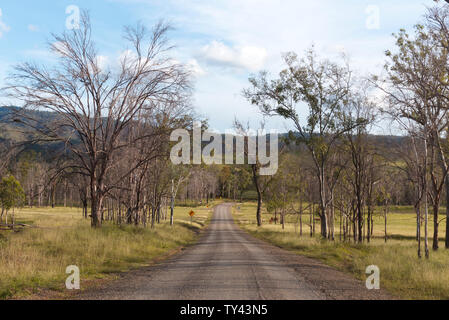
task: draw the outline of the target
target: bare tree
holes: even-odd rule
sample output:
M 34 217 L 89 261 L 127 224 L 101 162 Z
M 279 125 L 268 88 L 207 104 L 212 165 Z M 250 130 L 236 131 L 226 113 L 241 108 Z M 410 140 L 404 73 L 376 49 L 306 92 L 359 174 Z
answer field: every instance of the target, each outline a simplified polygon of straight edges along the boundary
M 88 177 L 90 185 L 92 227 L 101 227 L 101 214 L 106 194 L 118 185 L 120 181 L 145 164 L 149 159 L 145 157 L 134 163 L 121 175 L 111 177 L 106 185 L 108 174 L 120 160 L 118 154 L 130 145 L 161 134 L 158 130 L 144 131 L 130 138 L 130 129 L 145 113 L 150 119 L 164 113 L 164 109 L 185 99 L 189 89 L 188 74 L 182 66 L 173 62 L 168 56 L 170 48 L 166 38 L 169 26 L 159 22 L 150 33 L 141 25 L 125 28 L 125 38 L 133 47 L 121 58 L 119 68 L 106 68 L 101 65 L 91 33 L 91 23 L 87 14 L 83 13 L 80 28 L 54 36 L 50 49 L 58 58 L 58 62 L 54 68 L 27 63 L 17 66 L 10 79 L 11 84 L 6 89 L 9 95 L 23 102 L 24 110 L 18 119 L 38 131 L 40 139 L 48 141 L 63 141 L 75 162 L 69 166 L 72 170 Z M 54 112 L 58 117 L 50 123 L 41 123 L 26 114 L 28 107 Z

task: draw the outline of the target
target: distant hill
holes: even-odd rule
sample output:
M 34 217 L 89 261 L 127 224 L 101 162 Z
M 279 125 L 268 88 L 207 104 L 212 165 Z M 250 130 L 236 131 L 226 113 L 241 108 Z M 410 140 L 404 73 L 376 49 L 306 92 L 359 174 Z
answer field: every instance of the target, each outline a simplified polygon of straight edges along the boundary
M 20 122 L 20 112 L 23 111 L 21 108 L 12 106 L 0 107 L 0 141 L 7 141 L 14 145 L 19 144 L 23 146 L 23 151 L 30 151 L 32 150 L 44 156 L 44 158 L 48 158 L 53 151 L 60 150 L 62 147 L 62 143 L 31 143 L 35 137 L 30 128 Z M 56 119 L 56 114 L 49 112 L 26 110 L 28 116 L 31 116 L 43 123 L 50 122 Z
M 10 106 L 8 107 L 0 107 L 0 140 L 6 140 L 15 143 L 24 143 L 24 142 L 33 140 L 33 135 L 30 131 L 24 124 L 16 120 L 20 120 L 20 113 L 22 109 L 18 107 Z M 388 150 L 404 143 L 406 138 L 403 136 L 394 136 L 370 135 L 369 138 L 376 146 L 383 150 Z M 27 110 L 27 115 L 32 117 L 43 123 L 54 121 L 57 117 L 56 113 L 41 111 L 37 111 Z M 39 153 L 44 154 L 49 151 L 61 148 L 61 143 L 55 143 L 49 144 L 43 143 L 37 144 L 30 144 L 26 146 L 26 149 L 31 149 Z M 290 145 L 289 149 L 298 151 L 303 149 L 303 147 Z M 283 139 L 288 137 L 287 133 L 280 135 L 280 143 L 283 144 Z
M 19 123 L 14 123 L 14 114 L 21 109 L 20 108 L 14 107 L 0 107 L 0 139 L 15 142 L 22 142 L 28 140 L 30 137 L 25 134 L 23 125 Z
M 22 142 L 31 140 L 34 136 L 30 132 L 29 128 L 19 121 L 21 117 L 20 113 L 24 110 L 18 107 L 10 106 L 8 107 L 0 107 L 0 139 L 8 140 L 14 142 Z M 26 110 L 27 115 L 36 119 L 40 122 L 45 123 L 52 121 L 56 118 L 56 114 L 49 112 L 40 111 Z

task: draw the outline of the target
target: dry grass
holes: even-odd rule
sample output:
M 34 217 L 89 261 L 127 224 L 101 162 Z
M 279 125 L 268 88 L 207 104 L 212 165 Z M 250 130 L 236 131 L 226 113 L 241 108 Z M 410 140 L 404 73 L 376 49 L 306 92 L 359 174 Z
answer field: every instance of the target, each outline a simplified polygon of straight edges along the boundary
M 184 207 L 175 209 L 175 226 L 170 226 L 168 221 L 164 221 L 154 229 L 130 226 L 117 227 L 111 224 L 106 224 L 99 230 L 91 229 L 89 221 L 82 219 L 80 209 L 57 208 L 23 209 L 15 212 L 18 222 L 31 224 L 40 228 L 22 230 L 20 233 L 0 232 L 0 299 L 23 297 L 40 289 L 63 290 L 66 277 L 65 271 L 67 266 L 76 264 L 80 269 L 82 282 L 88 280 L 107 277 L 114 273 L 149 264 L 154 259 L 162 256 L 182 246 L 188 245 L 196 240 L 198 231 L 206 225 L 211 213 L 211 208 L 199 207 L 194 209 L 196 213 L 193 224 L 190 225 L 189 208 Z
M 368 265 L 376 265 L 380 268 L 381 278 L 381 286 L 400 298 L 409 299 L 449 299 L 449 251 L 444 249 L 444 243 L 440 242 L 440 250 L 436 252 L 431 251 L 429 260 L 417 258 L 417 243 L 414 239 L 415 231 L 415 216 L 409 211 L 399 208 L 399 213 L 392 213 L 389 218 L 388 228 L 391 238 L 386 245 L 383 239 L 383 219 L 379 217 L 375 219 L 375 239 L 369 244 L 357 245 L 359 244 L 323 241 L 318 236 L 311 238 L 308 226 L 304 226 L 304 235 L 300 237 L 292 223 L 287 224 L 284 231 L 281 226 L 267 223 L 272 215 L 264 214 L 263 218 L 265 222 L 262 228 L 257 227 L 255 221 L 255 203 L 245 203 L 238 206 L 240 210 L 234 209 L 234 217 L 241 227 L 257 237 L 299 254 L 318 259 L 336 268 L 351 274 L 360 279 L 366 279 L 365 270 Z M 319 226 L 317 222 L 315 231 L 319 234 Z M 430 222 L 429 231 L 432 232 L 432 226 Z M 431 238 L 429 243 L 431 247 Z

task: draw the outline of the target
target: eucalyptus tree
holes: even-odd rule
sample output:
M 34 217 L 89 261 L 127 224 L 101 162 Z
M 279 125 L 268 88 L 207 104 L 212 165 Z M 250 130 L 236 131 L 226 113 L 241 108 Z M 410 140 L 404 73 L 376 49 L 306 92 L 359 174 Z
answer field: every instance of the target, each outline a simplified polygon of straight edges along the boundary
M 177 196 L 179 190 L 181 186 L 184 182 L 188 180 L 191 174 L 191 168 L 187 166 L 175 166 L 169 163 L 168 167 L 170 171 L 171 184 L 170 201 L 170 225 L 172 226 L 174 223 L 174 212 L 175 200 Z
M 234 172 L 233 170 L 234 178 L 234 193 L 238 191 L 240 201 L 242 201 L 243 195 L 244 192 L 251 183 L 251 174 L 247 167 L 248 166 L 242 165 L 238 166 L 234 166 Z
M 448 166 L 442 142 L 442 134 L 448 124 L 448 110 L 442 97 L 449 93 L 447 83 L 440 81 L 448 77 L 447 67 L 448 59 L 447 50 L 438 44 L 435 38 L 424 25 L 416 25 L 414 29 L 414 36 L 410 36 L 403 28 L 395 35 L 397 52 L 386 51 L 387 61 L 385 66 L 386 76 L 378 86 L 386 95 L 389 108 L 384 110 L 389 114 L 409 132 L 419 133 L 418 138 L 424 142 L 424 153 L 423 188 L 425 212 L 425 235 L 426 257 L 430 256 L 427 247 L 427 223 L 428 215 L 427 204 L 429 195 L 432 203 L 434 223 L 433 250 L 438 250 L 438 228 L 439 224 L 438 215 L 440 200 L 448 170 Z M 426 176 L 428 171 L 430 179 Z
M 372 145 L 368 142 L 368 134 L 371 126 L 375 120 L 376 114 L 376 106 L 369 96 L 369 87 L 363 85 L 352 88 L 347 104 L 343 110 L 345 119 L 349 124 L 354 123 L 359 123 L 358 127 L 349 125 L 352 129 L 347 131 L 344 135 L 343 152 L 349 156 L 348 164 L 346 166 L 348 172 L 347 179 L 352 189 L 352 193 L 355 199 L 355 206 L 357 222 L 357 241 L 362 243 L 363 239 L 364 215 L 366 205 L 368 210 L 367 224 L 368 228 L 367 239 L 370 240 L 372 221 L 372 205 L 373 185 L 377 179 L 373 177 L 375 162 L 375 152 Z
M 291 154 L 282 154 L 278 171 L 272 178 L 265 191 L 265 197 L 267 204 L 267 209 L 272 209 L 269 211 L 275 211 L 275 222 L 277 222 L 277 213 L 280 213 L 280 222 L 283 229 L 285 229 L 286 217 L 289 215 L 298 214 L 298 220 L 302 218 L 302 208 L 298 209 L 296 208 L 298 204 L 302 203 L 301 194 L 302 181 L 300 181 L 300 168 L 297 166 L 292 168 L 293 161 L 298 160 Z M 300 227 L 302 230 L 302 223 Z
M 442 49 L 442 53 L 447 55 L 449 51 L 449 5 L 444 5 L 442 6 L 437 6 L 430 8 L 426 16 L 427 26 L 429 29 L 431 37 L 434 39 L 437 46 Z M 449 179 L 445 179 L 446 206 L 446 225 L 445 248 L 449 250 Z M 441 74 L 439 80 L 442 86 L 446 88 L 449 84 L 449 64 L 446 63 L 444 66 L 440 66 L 446 71 Z M 439 92 L 441 98 L 445 103 L 447 105 L 449 101 L 449 96 L 446 89 Z M 445 144 L 446 150 L 446 154 L 449 153 L 449 136 L 446 132 L 446 140 Z M 443 161 L 446 159 L 442 159 L 442 171 L 446 170 L 447 164 Z
M 262 226 L 262 207 L 263 197 L 266 190 L 269 184 L 273 177 L 271 176 L 265 176 L 261 174 L 261 170 L 263 166 L 256 155 L 259 154 L 259 145 L 257 145 L 252 151 L 249 145 L 251 139 L 259 139 L 254 135 L 257 135 L 264 130 L 265 124 L 264 122 L 261 123 L 259 128 L 256 133 L 251 130 L 248 123 L 245 125 L 241 122 L 236 119 L 234 121 L 234 127 L 239 135 L 244 136 L 244 154 L 248 161 L 247 165 L 250 169 L 251 174 L 253 183 L 257 194 L 257 203 L 256 218 L 258 227 Z M 248 160 L 252 157 L 254 161 Z M 256 154 L 251 154 L 254 152 Z
M 342 116 L 342 110 L 347 101 L 352 82 L 352 73 L 347 63 L 342 66 L 326 59 L 318 59 L 313 48 L 307 51 L 304 58 L 300 58 L 294 53 L 284 54 L 286 69 L 280 72 L 278 79 L 268 80 L 268 73 L 264 71 L 257 76 L 250 78 L 251 87 L 244 90 L 243 94 L 251 104 L 258 106 L 262 114 L 269 116 L 280 116 L 291 121 L 295 131 L 294 137 L 305 143 L 313 159 L 315 175 L 319 186 L 319 202 L 321 226 L 321 233 L 323 237 L 328 237 L 329 214 L 328 210 L 332 200 L 328 186 L 329 160 L 337 142 L 343 134 L 353 127 L 348 127 Z M 297 110 L 301 104 L 306 104 L 309 110 L 308 114 L 301 117 Z
M 19 181 L 15 177 L 11 175 L 6 175 L 0 182 L 0 203 L 1 209 L 0 220 L 0 224 L 3 220 L 4 213 L 6 216 L 6 224 L 8 224 L 8 214 L 9 210 L 16 208 L 15 207 L 23 205 L 25 201 L 25 193 Z M 12 223 L 14 226 L 14 214 L 13 212 Z
M 421 139 L 419 137 L 423 134 L 413 130 L 413 126 L 411 124 L 410 127 L 409 136 L 405 144 L 394 146 L 395 155 L 396 153 L 401 160 L 398 164 L 395 160 L 391 161 L 395 164 L 391 167 L 404 174 L 408 183 L 412 185 L 413 192 L 413 204 L 416 214 L 416 239 L 418 242 L 418 258 L 422 257 L 421 243 L 422 225 L 422 219 L 423 215 L 422 210 L 427 194 L 424 193 L 427 181 L 426 180 L 427 175 L 425 166 L 426 158 L 422 155 L 425 155 L 424 145 Z M 389 200 L 387 195 L 393 193 L 393 189 L 387 192 L 388 185 L 381 187 L 384 191 L 384 199 Z

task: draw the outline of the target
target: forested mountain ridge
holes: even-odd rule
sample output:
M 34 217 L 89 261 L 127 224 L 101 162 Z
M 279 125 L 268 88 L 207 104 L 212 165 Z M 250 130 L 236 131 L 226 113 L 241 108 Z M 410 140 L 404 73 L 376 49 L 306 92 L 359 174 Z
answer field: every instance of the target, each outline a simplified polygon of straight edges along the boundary
M 2 106 L 0 109 L 0 142 L 7 142 L 9 145 L 17 147 L 18 155 L 32 151 L 41 155 L 43 159 L 51 160 L 48 158 L 54 156 L 53 152 L 61 148 L 61 142 L 43 142 L 38 140 L 36 131 L 25 124 L 23 115 L 20 113 L 24 111 L 20 107 L 10 106 Z M 57 116 L 55 113 L 40 111 L 26 110 L 27 117 L 34 119 L 38 123 L 50 123 L 55 120 Z
M 0 109 L 0 139 L 7 140 L 13 142 L 23 142 L 31 140 L 34 136 L 29 128 L 21 122 L 21 114 L 22 110 L 20 107 L 10 106 L 2 106 Z M 48 123 L 55 120 L 57 116 L 54 113 L 41 111 L 26 110 L 27 115 L 31 118 L 35 119 L 40 123 Z
M 31 131 L 20 121 L 20 114 L 21 108 L 13 106 L 0 106 L 0 139 L 9 141 L 13 143 L 29 141 L 34 137 L 27 131 Z M 405 136 L 383 135 L 377 135 L 369 134 L 369 139 L 374 145 L 384 150 L 402 144 L 406 138 Z M 57 115 L 54 113 L 43 111 L 33 111 L 27 110 L 27 115 L 35 119 L 40 123 L 50 122 L 56 119 Z M 288 139 L 289 134 L 283 132 L 280 136 L 280 141 L 282 142 Z

